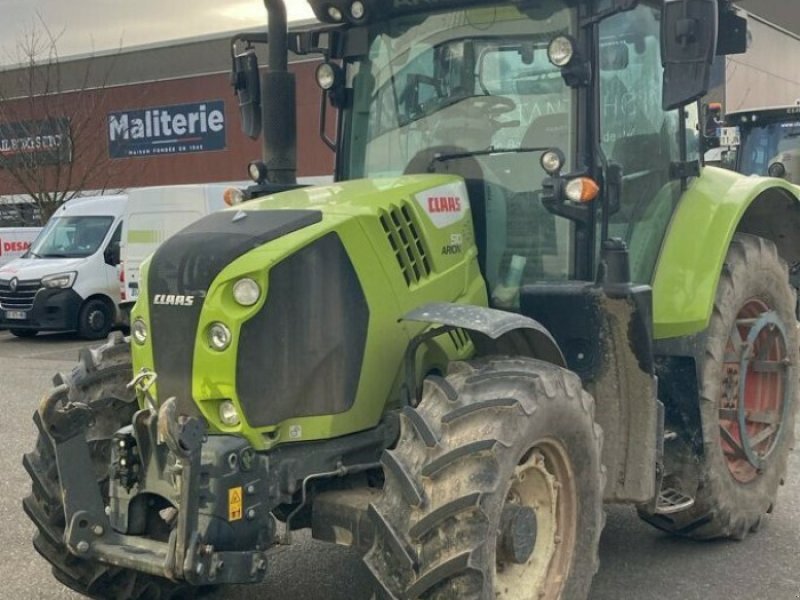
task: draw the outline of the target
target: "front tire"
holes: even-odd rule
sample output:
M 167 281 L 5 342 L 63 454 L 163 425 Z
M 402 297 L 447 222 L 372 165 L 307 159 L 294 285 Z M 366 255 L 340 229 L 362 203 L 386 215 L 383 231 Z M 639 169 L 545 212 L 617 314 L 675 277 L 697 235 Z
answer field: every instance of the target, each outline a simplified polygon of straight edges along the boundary
M 794 443 L 799 340 L 795 313 L 796 295 L 789 281 L 788 270 L 772 242 L 756 236 L 737 234 L 730 247 L 721 276 L 700 368 L 700 411 L 704 444 L 702 455 L 675 468 L 676 472 L 669 475 L 667 484 L 695 498 L 694 507 L 672 515 L 640 514 L 647 522 L 667 532 L 700 540 L 719 538 L 743 539 L 758 528 L 764 515 L 772 511 L 779 487 L 786 476 L 788 454 Z M 746 427 L 740 426 L 740 413 Z
M 375 542 L 364 559 L 385 598 L 487 600 L 519 598 L 522 589 L 525 598 L 585 600 L 598 565 L 597 549 L 604 518 L 602 503 L 604 475 L 600 464 L 602 433 L 594 421 L 594 404 L 576 375 L 550 364 L 534 360 L 496 358 L 453 364 L 447 377 L 426 378 L 419 407 L 404 410 L 401 436 L 395 449 L 386 451 L 382 460 L 386 479 L 383 495 L 368 510 L 375 526 Z
M 39 435 L 34 450 L 23 457 L 23 464 L 32 481 L 31 493 L 22 501 L 24 510 L 38 528 L 33 540 L 34 547 L 51 565 L 54 576 L 64 585 L 90 598 L 122 600 L 163 600 L 185 597 L 186 587 L 163 579 L 94 561 L 79 558 L 70 553 L 64 542 L 65 517 L 58 472 L 52 443 L 37 412 L 33 416 Z M 87 433 L 92 459 L 97 468 L 97 482 L 106 498 L 111 435 L 120 427 L 130 423 L 137 408 L 135 393 L 125 387 L 132 374 L 129 346 L 120 335 L 114 335 L 101 347 L 81 352 L 79 365 L 68 375 L 56 375 L 54 382 L 56 386 L 66 386 L 68 401 L 80 401 L 89 405 L 95 415 L 94 424 Z

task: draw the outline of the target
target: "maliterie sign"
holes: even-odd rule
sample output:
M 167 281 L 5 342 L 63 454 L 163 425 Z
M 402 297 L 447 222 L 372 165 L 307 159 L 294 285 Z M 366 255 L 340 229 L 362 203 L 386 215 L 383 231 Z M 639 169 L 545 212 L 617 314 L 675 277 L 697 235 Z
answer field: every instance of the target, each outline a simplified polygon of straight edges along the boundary
M 109 154 L 111 158 L 128 158 L 135 157 L 224 150 L 226 146 L 224 101 L 217 100 L 203 102 L 123 111 L 110 113 L 108 119 L 108 132 Z
M 0 122 L 0 168 L 11 168 L 22 165 L 44 166 L 72 162 L 72 146 L 70 132 L 70 122 L 67 117 L 38 120 L 4 123 Z

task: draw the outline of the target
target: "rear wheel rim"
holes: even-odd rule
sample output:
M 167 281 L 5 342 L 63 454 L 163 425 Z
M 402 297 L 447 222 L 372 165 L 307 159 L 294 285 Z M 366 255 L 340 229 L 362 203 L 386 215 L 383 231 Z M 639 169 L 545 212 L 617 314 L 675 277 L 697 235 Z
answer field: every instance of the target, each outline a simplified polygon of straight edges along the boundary
M 791 362 L 788 357 L 786 329 L 778 316 L 762 299 L 751 299 L 742 307 L 731 330 L 725 352 L 723 382 L 719 404 L 720 443 L 729 471 L 735 480 L 744 484 L 752 482 L 762 473 L 771 454 L 778 445 L 784 429 L 784 419 L 791 395 Z
M 510 484 L 505 507 L 520 507 L 531 510 L 535 513 L 536 530 L 534 546 L 529 558 L 521 564 L 505 559 L 500 548 L 502 535 L 498 535 L 497 558 L 495 568 L 495 598 L 503 600 L 557 600 L 561 596 L 572 565 L 576 538 L 578 509 L 576 483 L 571 463 L 563 444 L 554 440 L 547 440 L 539 443 L 526 453 L 516 468 Z

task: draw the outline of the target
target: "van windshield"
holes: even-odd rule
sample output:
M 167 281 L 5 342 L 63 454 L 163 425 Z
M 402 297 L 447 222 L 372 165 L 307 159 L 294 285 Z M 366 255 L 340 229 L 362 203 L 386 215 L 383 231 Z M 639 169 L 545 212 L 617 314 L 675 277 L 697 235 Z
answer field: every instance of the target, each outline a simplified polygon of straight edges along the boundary
M 81 258 L 90 256 L 98 250 L 104 239 L 113 221 L 113 217 L 97 216 L 52 217 L 29 251 L 29 255 L 38 258 Z

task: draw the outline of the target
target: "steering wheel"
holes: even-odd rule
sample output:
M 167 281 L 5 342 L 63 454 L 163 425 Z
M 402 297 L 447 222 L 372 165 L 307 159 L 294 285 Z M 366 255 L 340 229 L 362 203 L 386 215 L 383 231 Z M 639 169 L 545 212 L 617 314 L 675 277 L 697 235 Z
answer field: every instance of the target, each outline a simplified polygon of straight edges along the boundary
M 485 96 L 471 96 L 463 101 L 471 104 L 471 107 L 482 112 L 492 119 L 512 111 L 517 108 L 517 104 L 512 99 L 502 96 L 493 96 L 487 95 Z

